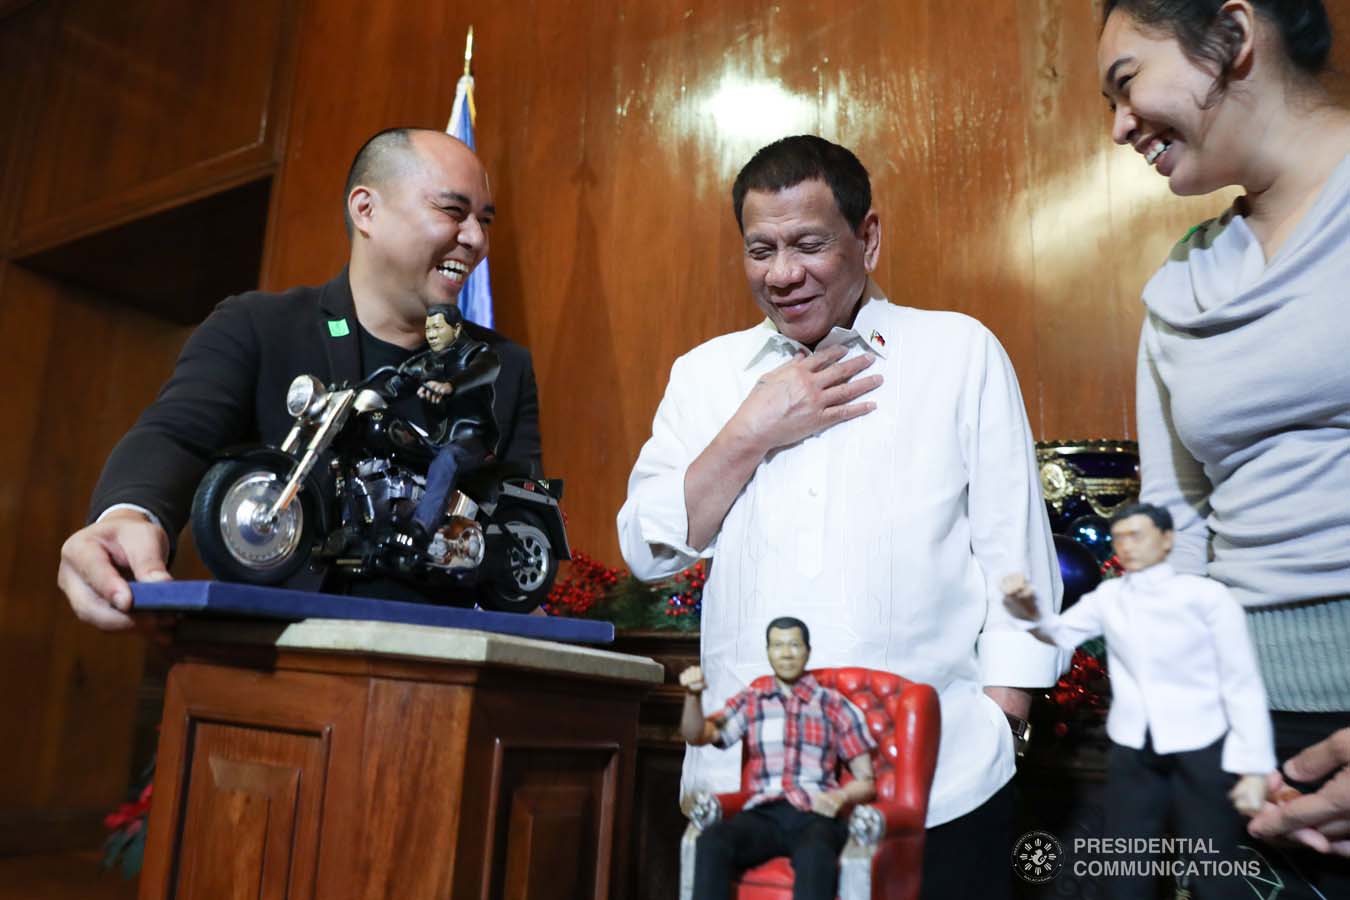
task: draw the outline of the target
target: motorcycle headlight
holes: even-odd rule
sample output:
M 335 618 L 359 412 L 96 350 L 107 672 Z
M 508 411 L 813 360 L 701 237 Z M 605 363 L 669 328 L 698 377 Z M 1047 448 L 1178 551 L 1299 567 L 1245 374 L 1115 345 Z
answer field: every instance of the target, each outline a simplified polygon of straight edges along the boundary
M 297 376 L 288 388 L 286 399 L 286 409 L 294 418 L 303 416 L 311 418 L 319 414 L 327 398 L 327 393 L 322 383 L 314 376 L 305 374 Z

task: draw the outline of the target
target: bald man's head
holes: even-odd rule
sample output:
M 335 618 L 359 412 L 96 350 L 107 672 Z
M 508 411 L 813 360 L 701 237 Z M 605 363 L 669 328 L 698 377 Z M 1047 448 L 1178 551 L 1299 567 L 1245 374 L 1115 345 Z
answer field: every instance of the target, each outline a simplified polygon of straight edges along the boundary
M 344 218 L 349 238 L 355 229 L 346 203 L 353 189 L 359 185 L 377 188 L 384 187 L 392 180 L 405 173 L 418 162 L 413 136 L 417 134 L 450 140 L 457 140 L 444 133 L 430 129 L 403 127 L 384 129 L 371 137 L 358 151 L 350 167 L 344 190 Z
M 355 296 L 359 292 L 378 306 L 392 304 L 401 320 L 417 323 L 419 331 L 427 306 L 454 302 L 469 275 L 488 253 L 490 228 L 495 214 L 490 185 L 482 163 L 466 144 L 438 130 L 399 129 L 383 132 L 370 140 L 357 156 L 348 179 L 346 211 L 351 247 L 349 274 Z

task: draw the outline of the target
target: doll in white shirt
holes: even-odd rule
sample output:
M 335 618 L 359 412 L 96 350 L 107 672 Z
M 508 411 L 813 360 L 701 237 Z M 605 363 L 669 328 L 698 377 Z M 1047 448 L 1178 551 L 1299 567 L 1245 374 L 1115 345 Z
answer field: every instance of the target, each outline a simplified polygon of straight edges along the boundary
M 1177 836 L 1201 838 L 1235 848 L 1241 822 L 1228 808 L 1228 801 L 1246 816 L 1258 812 L 1266 796 L 1266 775 L 1275 769 L 1272 725 L 1243 609 L 1220 582 L 1198 576 L 1177 574 L 1166 561 L 1174 536 L 1171 516 L 1164 508 L 1137 503 L 1117 511 L 1110 525 L 1114 548 L 1126 575 L 1107 581 L 1060 615 L 1039 609 L 1034 591 L 1021 574 L 1008 575 L 1001 583 L 1006 606 L 1038 639 L 1070 651 L 1086 640 L 1105 634 L 1113 700 L 1106 727 L 1112 746 L 1107 783 L 1107 827 L 1110 837 L 1161 837 L 1170 813 Z

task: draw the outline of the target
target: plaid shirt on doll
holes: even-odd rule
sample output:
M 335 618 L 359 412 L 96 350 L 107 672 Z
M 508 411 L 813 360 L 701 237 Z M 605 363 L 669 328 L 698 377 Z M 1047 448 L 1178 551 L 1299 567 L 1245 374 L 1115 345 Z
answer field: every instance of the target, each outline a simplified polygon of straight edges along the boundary
M 840 787 L 835 772 L 837 760 L 848 761 L 876 747 L 861 711 L 838 692 L 821 686 L 809 675 L 803 675 L 785 698 L 775 678 L 766 689 L 747 688 L 731 698 L 720 712 L 708 717 L 717 730 L 713 744 L 724 749 L 745 738 L 752 795 L 745 809 L 783 797 L 799 810 L 811 811 L 813 796 Z

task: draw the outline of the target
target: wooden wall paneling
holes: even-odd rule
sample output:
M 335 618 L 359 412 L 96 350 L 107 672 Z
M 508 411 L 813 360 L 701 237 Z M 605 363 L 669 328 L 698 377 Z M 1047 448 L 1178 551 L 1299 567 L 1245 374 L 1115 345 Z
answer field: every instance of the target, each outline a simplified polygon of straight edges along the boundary
M 1334 37 L 1331 54 L 1331 65 L 1332 71 L 1323 81 L 1341 103 L 1350 103 L 1350 4 L 1342 0 L 1324 0 L 1332 25 Z
M 54 589 L 55 552 L 70 530 L 70 511 L 80 501 L 71 497 L 88 478 L 82 475 L 87 436 L 77 433 L 95 411 L 93 394 L 79 377 L 85 360 L 64 358 L 59 349 L 65 334 L 99 334 L 109 323 L 92 308 L 68 301 L 58 286 L 11 266 L 6 276 L 4 309 L 8 318 L 24 312 L 32 333 L 20 328 L 5 333 L 33 341 L 29 347 L 3 358 L 8 381 L 37 386 L 15 435 L 25 452 L 24 477 L 13 494 L 14 560 L 5 583 L 3 640 L 9 645 L 0 662 L 5 683 L 32 685 L 32 689 L 14 694 L 6 708 L 7 720 L 23 724 L 13 741 L 0 742 L 0 761 L 8 789 L 0 791 L 9 809 L 63 808 L 60 783 L 53 765 L 68 706 L 85 702 L 79 691 L 85 680 L 74 672 L 73 626 Z M 117 767 L 115 788 L 105 784 L 99 793 L 108 802 L 117 798 L 125 784 L 125 760 Z M 67 777 L 80 780 L 104 767 L 84 765 Z M 54 376 L 64 390 L 79 385 L 73 396 L 61 397 L 51 382 Z M 84 341 L 89 354 L 97 358 L 101 350 L 96 342 Z M 93 709 L 94 725 L 109 723 Z M 70 364 L 73 372 L 61 373 L 62 360 Z
M 36 0 L 0 0 L 0 20 L 7 18 L 20 12 L 26 7 L 33 4 Z
M 0 470 L 24 476 L 0 478 L 0 533 L 14 537 L 0 543 L 0 585 L 7 585 L 17 561 L 24 559 L 19 554 L 20 539 L 30 518 L 23 504 L 31 461 L 37 448 L 33 439 L 43 412 L 44 395 L 38 390 L 20 388 L 40 384 L 38 375 L 45 371 L 49 340 L 55 325 L 55 303 L 35 300 L 26 289 L 33 278 L 6 261 L 0 259 L 0 375 L 13 389 L 0 391 L 0 418 L 9 424 L 9 438 L 0 442 Z M 13 612 L 8 596 L 0 593 L 0 645 L 13 639 L 4 624 Z M 0 652 L 0 660 L 11 657 L 9 652 Z
M 143 0 L 111 6 L 94 0 L 59 0 L 60 22 L 50 61 L 52 71 L 42 109 L 33 124 L 35 153 L 20 206 L 19 255 L 35 252 L 151 211 L 258 178 L 274 169 L 289 93 L 295 0 L 254 0 L 225 4 L 184 4 L 176 0 Z
M 345 263 L 349 251 L 342 220 L 344 178 L 351 160 L 362 141 L 381 128 L 402 125 L 444 128 L 449 116 L 456 80 L 462 69 L 463 34 L 471 20 L 464 2 L 440 3 L 421 0 L 395 5 L 366 3 L 359 0 L 306 0 L 297 32 L 302 35 L 296 62 L 295 87 L 289 114 L 287 147 L 275 185 L 269 239 L 262 280 L 263 288 L 276 290 L 329 280 Z
M 7 114 L 0 118 L 0 256 L 6 256 L 17 217 L 18 200 L 27 168 L 32 138 L 30 123 L 35 120 L 42 103 L 44 80 L 47 69 L 48 49 L 55 33 L 56 3 L 16 4 L 9 15 L 0 10 L 0 95 L 7 99 Z
M 613 35 L 601 35 L 591 58 L 601 68 L 590 77 L 607 91 L 588 119 L 588 144 L 603 149 L 601 172 L 610 172 L 615 184 L 596 186 L 605 203 L 600 209 L 601 263 L 612 357 L 604 365 L 619 388 L 617 413 L 608 413 L 610 432 L 646 440 L 655 406 L 643 398 L 660 397 L 674 359 L 708 337 L 755 323 L 761 316 L 745 295 L 739 236 L 729 202 L 730 177 L 747 137 L 719 133 L 719 112 L 762 84 L 762 69 L 773 64 L 769 23 L 747 22 L 743 4 L 699 3 L 645 15 L 618 15 Z M 631 457 L 609 439 L 595 442 L 606 446 L 599 476 L 611 466 L 631 467 Z M 570 341 L 554 346 L 551 369 L 561 375 L 570 363 Z M 721 52 L 732 35 L 745 46 L 744 55 Z M 591 409 L 587 418 L 603 431 L 606 411 Z M 659 259 L 685 257 L 679 264 L 660 264 Z
M 540 384 L 546 470 L 569 480 L 564 503 L 571 529 L 584 536 L 612 530 L 617 499 L 609 473 L 626 466 L 624 444 L 615 438 L 630 430 L 624 398 L 649 376 L 622 361 L 656 349 L 673 311 L 667 305 L 673 289 L 688 281 L 691 266 L 675 269 L 649 262 L 670 250 L 669 235 L 691 186 L 665 162 L 660 130 L 642 127 L 642 114 L 620 117 L 626 54 L 655 53 L 646 62 L 657 83 L 646 86 L 660 97 L 675 99 L 659 82 L 680 79 L 682 59 L 665 57 L 650 41 L 677 12 L 672 5 L 626 18 L 621 10 L 593 1 L 554 4 L 535 0 L 528 27 L 513 30 L 497 25 L 486 36 L 480 108 L 495 112 L 478 145 L 500 150 L 499 180 L 505 282 L 518 297 Z M 521 50 L 559 78 L 515 79 L 488 61 Z M 631 193 L 641 183 L 644 196 L 666 198 L 662 214 L 643 214 L 644 201 Z M 526 110 L 530 120 L 524 130 L 512 125 L 512 110 Z M 646 330 L 625 328 L 634 311 L 643 311 Z M 583 33 L 573 33 L 573 15 L 592 23 Z M 647 30 L 646 40 L 631 40 L 629 31 Z M 652 368 L 664 368 L 653 353 Z
M 12 536 L 0 583 L 0 676 L 6 683 L 29 685 L 7 703 L 6 722 L 21 723 L 12 740 L 0 741 L 0 791 L 6 817 L 17 824 L 80 813 L 96 817 L 121 799 L 131 776 L 128 756 L 133 705 L 146 647 L 137 636 L 105 636 L 76 621 L 53 583 L 59 547 L 85 520 L 87 502 L 107 447 L 126 429 L 163 378 L 184 332 L 139 314 L 129 313 L 7 263 L 0 315 L 5 322 L 0 374 L 8 383 L 31 386 L 12 413 L 18 426 L 4 450 L 26 477 L 6 489 L 0 515 Z M 13 839 L 28 840 L 18 824 Z
M 928 83 L 928 73 L 945 51 L 933 38 L 940 16 L 932 3 L 913 3 L 901 5 L 878 3 L 858 8 L 845 26 L 831 29 L 831 40 L 821 48 L 822 68 L 827 70 L 833 87 L 829 102 L 836 110 L 822 122 L 822 134 L 853 149 L 868 169 L 873 189 L 873 204 L 882 222 L 882 251 L 873 277 L 897 304 L 929 308 L 945 308 L 945 298 L 934 293 L 933 282 L 943 275 L 925 246 L 944 199 L 933 183 L 932 165 L 937 153 L 936 99 Z
M 978 318 L 998 337 L 1019 373 L 1033 374 L 1038 366 L 1032 298 L 1022 285 L 1008 276 L 1032 256 L 1026 223 L 1000 214 L 1013 206 L 1026 189 L 1028 149 L 1023 124 L 1028 107 L 1021 75 L 1020 49 L 1016 41 L 1017 11 L 1013 4 L 993 6 L 949 6 L 929 20 L 923 77 L 931 103 L 931 154 L 920 162 L 937 203 L 931 218 L 913 220 L 883 195 L 880 203 L 899 214 L 890 218 L 907 240 L 890 251 L 907 279 L 912 271 L 918 281 L 899 302 L 931 308 L 952 309 Z M 1035 396 L 1022 391 L 1030 407 Z
M 162 210 L 22 258 L 23 266 L 96 293 L 115 304 L 137 308 L 174 323 L 196 325 L 226 296 L 256 289 L 263 255 L 265 225 L 269 208 L 270 178 L 264 178 Z
M 47 398 L 40 385 L 48 364 L 49 339 L 57 326 L 56 305 L 50 298 L 34 297 L 29 277 L 4 258 L 14 220 L 15 201 L 26 166 L 27 125 L 40 101 L 43 51 L 50 36 L 53 4 L 8 4 L 0 12 L 0 95 L 10 99 L 9 114 L 0 119 L 0 376 L 7 387 L 0 395 L 0 416 L 7 424 L 6 439 L 0 442 L 0 467 L 11 476 L 0 480 L 0 528 L 9 538 L 0 545 L 0 678 L 17 687 L 0 721 L 0 762 L 5 768 L 0 787 L 0 853 L 93 843 L 100 823 L 88 808 L 76 810 L 43 802 L 42 792 L 34 789 L 45 741 L 42 702 L 47 698 L 44 680 L 50 655 L 45 645 L 49 590 L 20 595 L 12 588 L 20 571 L 33 568 L 32 527 L 49 512 L 29 510 L 30 465 L 43 451 L 34 440 Z M 51 549 L 35 558 L 53 558 Z
M 1027 100 L 1017 135 L 1025 150 L 1026 181 L 1012 202 L 1010 222 L 997 215 L 987 216 L 991 227 L 1027 226 L 1029 252 L 1003 273 L 1018 288 L 1015 301 L 1032 320 L 1039 367 L 1019 369 L 1024 398 L 1037 434 L 1045 438 L 1124 437 L 1134 429 L 1126 408 L 1132 393 L 1134 338 L 1139 322 L 1125 323 L 1119 285 L 1104 274 L 1103 260 L 1111 255 L 1110 216 L 1100 203 L 1085 202 L 1084 198 L 1109 198 L 1108 145 L 1101 140 L 1109 121 L 1095 77 L 1097 14 L 1088 4 L 1050 0 L 1025 0 L 1017 9 L 1022 78 Z

